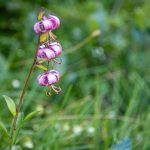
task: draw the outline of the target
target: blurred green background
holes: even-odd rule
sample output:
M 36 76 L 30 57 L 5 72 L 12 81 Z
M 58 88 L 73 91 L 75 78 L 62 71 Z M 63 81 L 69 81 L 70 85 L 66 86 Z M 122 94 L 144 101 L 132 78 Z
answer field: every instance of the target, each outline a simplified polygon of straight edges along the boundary
M 61 79 L 58 85 L 62 88 L 63 92 L 58 95 L 53 95 L 49 97 L 45 95 L 47 88 L 38 86 L 36 82 L 36 77 L 43 71 L 35 69 L 27 92 L 25 96 L 24 103 L 22 109 L 25 113 L 25 115 L 34 110 L 42 110 L 40 114 L 29 122 L 20 132 L 17 144 L 21 146 L 23 150 L 33 149 L 36 150 L 107 150 L 114 144 L 126 137 L 130 138 L 132 142 L 132 149 L 141 150 L 150 150 L 150 68 L 149 70 L 150 58 L 150 0 L 51 0 L 0 0 L 0 95 L 6 95 L 10 96 L 17 104 L 32 62 L 37 44 L 37 36 L 32 27 L 37 20 L 38 11 L 42 5 L 46 11 L 59 17 L 61 21 L 61 25 L 59 29 L 53 32 L 58 38 L 63 47 L 63 51 L 62 58 L 63 62 L 61 66 L 54 65 L 61 73 Z M 2 97 L 0 96 L 0 120 L 9 128 L 12 118 Z M 0 133 L 0 150 L 5 149 L 8 144 L 8 140 L 3 133 Z M 100 36 L 95 34 L 101 32 Z

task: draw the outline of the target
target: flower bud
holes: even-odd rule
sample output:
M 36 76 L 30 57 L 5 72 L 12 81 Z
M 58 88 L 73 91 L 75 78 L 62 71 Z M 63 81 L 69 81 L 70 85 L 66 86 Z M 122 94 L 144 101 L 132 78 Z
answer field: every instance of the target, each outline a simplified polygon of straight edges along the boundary
M 43 86 L 47 86 L 57 83 L 59 81 L 60 75 L 58 71 L 54 70 L 50 70 L 45 73 L 40 74 L 37 78 L 37 81 L 39 85 Z
M 39 48 L 38 53 L 38 57 L 45 59 L 46 59 L 50 60 L 55 58 L 59 56 L 59 54 L 60 56 L 62 52 L 62 48 L 61 45 L 57 42 L 52 42 L 54 43 L 50 43 L 48 46 L 48 48 Z
M 58 17 L 54 16 L 51 16 L 50 14 L 49 18 L 45 17 L 43 17 L 43 20 L 39 22 L 35 23 L 34 27 L 34 31 L 38 34 L 44 33 L 50 30 L 54 30 L 58 28 L 60 24 L 60 21 Z

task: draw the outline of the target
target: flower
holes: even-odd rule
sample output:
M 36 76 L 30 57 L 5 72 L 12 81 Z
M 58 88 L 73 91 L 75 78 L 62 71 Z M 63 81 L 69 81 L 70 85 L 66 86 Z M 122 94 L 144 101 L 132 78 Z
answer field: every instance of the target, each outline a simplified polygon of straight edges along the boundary
M 59 81 L 60 75 L 58 71 L 54 70 L 49 70 L 49 64 L 50 60 L 58 64 L 61 64 L 61 58 L 60 61 L 58 61 L 54 58 L 57 58 L 62 52 L 62 47 L 57 41 L 55 35 L 54 35 L 50 32 L 47 31 L 58 29 L 57 28 L 59 27 L 60 23 L 60 21 L 58 17 L 51 15 L 45 16 L 44 13 L 43 11 L 39 16 L 40 21 L 34 24 L 34 30 L 38 35 L 39 33 L 39 39 L 40 39 L 38 47 L 39 47 L 37 52 L 36 55 L 37 60 L 36 61 L 36 66 L 46 71 L 38 76 L 37 79 L 38 84 L 42 86 L 48 86 L 50 90 L 46 92 L 46 95 L 49 96 L 51 95 L 51 90 L 53 90 L 57 94 L 61 92 L 61 88 L 54 85 L 52 85 L 56 83 Z M 48 61 L 48 63 L 46 67 L 43 65 L 41 64 L 46 61 Z M 42 34 L 46 37 L 44 40 L 42 39 L 40 34 Z M 44 61 L 39 59 L 38 58 L 44 59 Z
M 20 81 L 16 79 L 15 78 L 12 82 L 12 86 L 16 89 L 18 89 L 20 86 Z
M 48 70 L 50 71 L 46 71 L 46 72 L 41 74 L 37 77 L 37 81 L 39 85 L 43 86 L 47 86 L 57 83 L 59 81 L 60 75 L 58 71 L 54 70 Z
M 33 149 L 34 145 L 33 145 L 32 141 L 27 141 L 24 143 L 24 147 L 25 147 L 29 149 Z
M 51 19 L 48 19 L 52 22 L 53 26 L 53 30 L 57 29 L 60 25 L 60 21 L 58 17 L 51 15 L 47 16 Z
M 87 131 L 88 135 L 93 135 L 95 131 L 95 128 L 92 126 L 91 126 L 87 128 Z
M 38 53 L 38 57 L 42 58 L 46 59 L 45 58 L 49 60 L 53 59 L 59 56 L 60 54 L 61 56 L 62 51 L 62 47 L 61 46 L 58 42 L 55 42 L 48 44 L 48 48 L 39 48 Z
M 42 20 L 36 23 L 35 23 L 34 27 L 34 31 L 38 34 L 44 33 L 50 30 L 54 30 L 58 28 L 60 24 L 60 22 L 59 18 L 55 16 L 49 15 L 49 17 L 48 18 L 44 16 Z
M 83 129 L 82 126 L 76 125 L 73 127 L 73 134 L 78 136 L 79 135 L 81 134 Z

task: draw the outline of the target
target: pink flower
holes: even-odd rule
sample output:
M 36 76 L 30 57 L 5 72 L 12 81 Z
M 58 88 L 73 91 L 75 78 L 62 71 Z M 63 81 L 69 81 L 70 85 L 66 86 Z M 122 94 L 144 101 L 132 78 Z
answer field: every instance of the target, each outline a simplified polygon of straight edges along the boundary
M 58 28 L 60 24 L 60 22 L 59 18 L 55 16 L 49 15 L 49 18 L 48 18 L 44 16 L 42 21 L 35 23 L 34 27 L 34 31 L 38 34 L 44 33 L 50 30 L 54 30 Z
M 54 43 L 50 43 L 48 46 L 48 48 L 39 48 L 38 53 L 38 57 L 50 60 L 55 58 L 59 56 L 59 54 L 60 56 L 62 52 L 62 48 L 61 45 L 57 42 L 52 42 Z
M 57 29 L 60 25 L 60 21 L 58 17 L 51 15 L 48 16 L 50 21 L 52 22 L 53 26 L 53 30 Z
M 50 70 L 45 73 L 40 74 L 37 78 L 37 81 L 39 85 L 43 86 L 47 86 L 52 85 L 58 82 L 60 77 L 60 75 L 58 71 L 54 70 Z

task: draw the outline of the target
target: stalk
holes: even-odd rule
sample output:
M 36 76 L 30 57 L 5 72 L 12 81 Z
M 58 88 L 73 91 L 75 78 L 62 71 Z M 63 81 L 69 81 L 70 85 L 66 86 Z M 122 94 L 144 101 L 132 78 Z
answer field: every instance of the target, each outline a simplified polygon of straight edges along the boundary
M 30 81 L 30 79 L 34 70 L 36 65 L 37 57 L 38 49 L 40 45 L 40 36 L 38 36 L 38 44 L 35 54 L 33 63 L 31 67 L 28 75 L 23 89 L 21 94 L 19 102 L 17 108 L 16 115 L 14 116 L 11 130 L 11 134 L 10 141 L 9 150 L 12 150 L 13 143 L 13 139 L 16 131 L 16 124 L 18 117 L 19 111 L 20 113 L 21 108 L 24 98 L 26 92 Z

